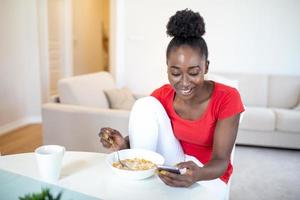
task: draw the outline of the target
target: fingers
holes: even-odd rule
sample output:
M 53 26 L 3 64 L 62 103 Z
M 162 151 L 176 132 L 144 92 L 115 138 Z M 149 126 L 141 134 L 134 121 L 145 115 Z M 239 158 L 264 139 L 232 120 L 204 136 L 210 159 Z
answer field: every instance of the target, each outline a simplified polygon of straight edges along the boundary
M 182 162 L 178 164 L 177 163 L 177 167 L 181 168 L 182 170 L 184 168 L 191 169 L 195 167 L 197 167 L 197 165 L 192 161 L 188 161 L 186 162 Z
M 198 170 L 199 172 L 199 166 L 192 161 L 187 161 L 189 162 L 184 162 L 177 164 L 177 167 L 184 170 L 184 172 L 182 173 L 189 175 L 194 176 L 195 172 L 196 174 Z
M 165 171 L 162 173 L 160 173 L 158 174 L 162 181 L 166 184 L 170 186 L 177 187 L 188 187 L 192 185 L 193 183 L 197 182 L 197 178 L 200 172 L 199 169 L 200 169 L 194 162 L 190 161 L 186 162 L 184 162 L 177 164 L 177 168 L 178 167 L 181 169 L 186 169 L 186 173 L 182 174 L 178 174 L 172 173 Z
M 158 175 L 163 182 L 167 185 L 174 187 L 188 187 L 193 184 L 191 181 L 187 180 L 187 177 L 183 176 L 185 175 L 180 175 L 164 171 L 163 171 L 158 174 Z
M 102 138 L 100 138 L 100 141 L 105 148 L 111 148 L 112 144 L 106 140 Z
M 123 137 L 120 133 L 120 132 L 114 129 L 108 127 L 104 127 L 100 129 L 99 138 L 100 136 L 100 141 L 104 147 L 109 149 L 112 151 L 116 151 L 122 149 L 125 143 L 125 141 Z
M 111 129 L 112 134 L 115 135 L 121 135 L 119 131 L 115 129 Z
M 160 170 L 159 173 L 159 175 L 165 176 L 170 178 L 172 179 L 184 181 L 186 180 L 186 177 L 182 175 L 178 174 L 163 170 Z
M 100 136 L 100 141 L 106 149 L 107 148 L 111 148 L 114 144 L 114 138 L 111 136 L 115 133 L 113 133 L 113 129 L 106 127 L 100 129 L 99 138 Z
M 104 127 L 100 129 L 100 131 L 99 136 L 102 137 L 106 137 L 112 134 L 113 131 L 114 130 L 108 127 Z
M 101 137 L 105 139 L 107 139 L 111 137 L 116 137 L 121 136 L 120 132 L 114 129 L 107 127 L 102 128 L 100 130 L 99 137 Z
M 102 139 L 107 141 L 107 142 L 112 144 L 113 142 L 113 138 L 112 138 L 115 133 L 116 132 L 112 129 L 107 127 L 103 128 L 100 129 L 99 137 Z

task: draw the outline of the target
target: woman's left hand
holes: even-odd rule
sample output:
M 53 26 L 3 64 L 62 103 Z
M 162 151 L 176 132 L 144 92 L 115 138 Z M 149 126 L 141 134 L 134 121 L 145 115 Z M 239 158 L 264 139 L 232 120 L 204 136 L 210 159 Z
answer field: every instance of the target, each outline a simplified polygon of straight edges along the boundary
M 195 182 L 199 181 L 199 175 L 201 172 L 201 168 L 196 164 L 192 161 L 187 161 L 189 162 L 183 162 L 178 164 L 177 167 L 180 167 L 178 168 L 182 169 L 186 168 L 186 172 L 183 174 L 177 174 L 165 171 L 159 172 L 159 176 L 164 183 L 170 186 L 177 187 L 188 187 L 195 183 Z

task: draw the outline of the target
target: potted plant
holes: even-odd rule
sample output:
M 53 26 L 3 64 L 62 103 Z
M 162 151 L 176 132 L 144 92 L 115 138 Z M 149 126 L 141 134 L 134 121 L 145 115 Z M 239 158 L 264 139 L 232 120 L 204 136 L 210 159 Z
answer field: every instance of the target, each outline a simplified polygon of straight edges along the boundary
M 19 200 L 60 200 L 61 198 L 62 192 L 60 192 L 55 198 L 48 188 L 44 188 L 46 189 L 41 189 L 43 190 L 39 193 L 35 193 L 27 194 L 23 197 L 19 197 Z

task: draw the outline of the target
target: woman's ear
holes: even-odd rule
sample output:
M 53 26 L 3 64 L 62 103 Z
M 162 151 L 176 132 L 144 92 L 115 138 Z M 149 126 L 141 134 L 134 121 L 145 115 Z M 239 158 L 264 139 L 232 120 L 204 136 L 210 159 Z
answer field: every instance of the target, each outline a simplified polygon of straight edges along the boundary
M 209 69 L 209 65 L 210 61 L 208 59 L 205 64 L 205 70 L 204 74 L 207 74 Z

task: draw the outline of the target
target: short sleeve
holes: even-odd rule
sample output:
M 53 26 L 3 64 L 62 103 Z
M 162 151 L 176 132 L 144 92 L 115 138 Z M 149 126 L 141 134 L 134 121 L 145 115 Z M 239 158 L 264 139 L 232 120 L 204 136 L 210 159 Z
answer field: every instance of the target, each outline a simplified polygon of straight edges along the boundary
M 152 96 L 159 100 L 163 105 L 168 101 L 172 94 L 172 88 L 170 84 L 166 84 L 161 87 L 155 90 L 151 93 L 151 97 Z
M 224 97 L 222 100 L 218 114 L 218 119 L 224 119 L 232 116 L 243 112 L 244 110 L 244 106 L 241 99 L 239 92 L 234 88 L 232 88 Z
M 160 93 L 162 93 L 160 88 L 159 88 L 155 90 L 151 93 L 150 97 L 151 96 L 152 96 L 159 100 L 160 102 L 162 97 L 161 96 L 162 94 Z

